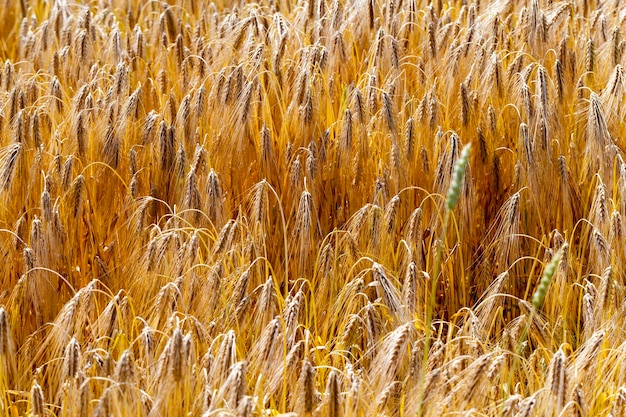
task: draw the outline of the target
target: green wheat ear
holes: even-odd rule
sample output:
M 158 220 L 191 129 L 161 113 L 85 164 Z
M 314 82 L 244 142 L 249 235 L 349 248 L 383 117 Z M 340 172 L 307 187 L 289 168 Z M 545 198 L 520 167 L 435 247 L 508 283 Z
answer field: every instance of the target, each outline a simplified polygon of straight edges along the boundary
M 562 258 L 563 254 L 566 250 L 568 246 L 566 242 L 557 252 L 545 268 L 541 279 L 538 287 L 533 296 L 532 302 L 533 306 L 537 309 L 541 307 L 545 298 L 550 285 L 551 281 L 556 269 Z
M 462 150 L 460 158 L 456 162 L 452 178 L 447 195 L 446 206 L 449 211 L 453 211 L 457 204 L 466 171 L 466 168 L 469 163 L 471 143 L 467 143 Z

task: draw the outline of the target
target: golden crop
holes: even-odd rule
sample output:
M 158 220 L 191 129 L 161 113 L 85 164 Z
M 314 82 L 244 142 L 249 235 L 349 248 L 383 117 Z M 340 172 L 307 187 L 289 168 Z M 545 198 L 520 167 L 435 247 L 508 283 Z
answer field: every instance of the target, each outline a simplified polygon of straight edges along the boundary
M 626 225 L 626 71 L 624 67 L 626 8 L 619 1 L 482 0 L 260 0 L 256 3 L 194 0 L 2 0 L 0 20 L 0 415 L 75 416 L 421 416 L 626 416 Z

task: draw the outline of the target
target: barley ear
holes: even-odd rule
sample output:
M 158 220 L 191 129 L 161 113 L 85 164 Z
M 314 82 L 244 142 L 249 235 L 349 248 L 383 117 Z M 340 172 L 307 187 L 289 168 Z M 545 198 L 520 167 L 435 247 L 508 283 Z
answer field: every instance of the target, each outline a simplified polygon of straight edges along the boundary
M 43 417 L 45 414 L 45 402 L 43 392 L 41 387 L 36 380 L 33 383 L 30 394 L 31 415 L 34 416 Z
M 467 166 L 469 163 L 471 143 L 467 143 L 462 150 L 461 155 L 455 165 L 451 183 L 450 184 L 447 195 L 446 206 L 449 211 L 453 211 L 456 207 L 465 175 Z
M 556 268 L 562 259 L 563 253 L 567 248 L 568 244 L 566 242 L 557 252 L 552 258 L 545 268 L 541 279 L 538 287 L 533 296 L 532 302 L 533 306 L 537 309 L 541 307 L 547 294 L 553 276 L 556 270 Z

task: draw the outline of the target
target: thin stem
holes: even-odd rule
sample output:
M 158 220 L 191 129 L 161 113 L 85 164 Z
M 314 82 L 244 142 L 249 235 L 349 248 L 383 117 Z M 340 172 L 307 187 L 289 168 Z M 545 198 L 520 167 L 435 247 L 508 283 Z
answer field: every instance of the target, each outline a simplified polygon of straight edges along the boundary
M 430 300 L 427 306 L 427 311 L 425 325 L 425 332 L 426 334 L 424 352 L 422 364 L 422 386 L 419 393 L 418 408 L 417 416 L 421 417 L 423 412 L 423 401 L 425 394 L 425 383 L 427 372 L 427 364 L 432 338 L 432 324 L 436 299 L 436 294 L 438 279 L 440 272 L 443 253 L 443 247 L 451 214 L 451 210 L 446 210 L 442 231 L 439 242 L 437 246 L 437 253 L 433 271 L 433 275 L 431 279 Z

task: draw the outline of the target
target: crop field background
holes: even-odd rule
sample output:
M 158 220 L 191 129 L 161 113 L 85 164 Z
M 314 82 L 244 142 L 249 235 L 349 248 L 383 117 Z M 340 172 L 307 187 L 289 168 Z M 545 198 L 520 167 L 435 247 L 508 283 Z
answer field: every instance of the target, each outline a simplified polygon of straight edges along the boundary
M 626 7 L 619 0 L 527 1 L 318 0 L 200 1 L 93 0 L 1 0 L 0 11 L 0 414 L 4 416 L 399 416 L 626 416 L 626 108 Z

